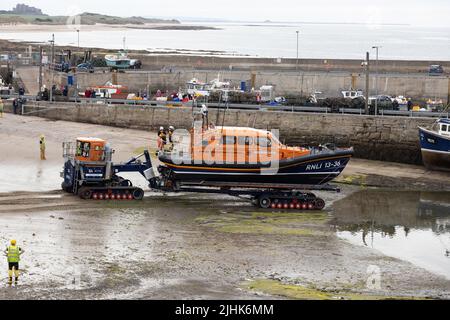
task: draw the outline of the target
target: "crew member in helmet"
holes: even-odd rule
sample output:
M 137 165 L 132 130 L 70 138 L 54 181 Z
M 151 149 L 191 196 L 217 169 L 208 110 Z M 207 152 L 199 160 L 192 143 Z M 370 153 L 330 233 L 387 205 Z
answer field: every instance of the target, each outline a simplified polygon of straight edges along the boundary
M 5 253 L 7 257 L 8 265 L 8 274 L 9 280 L 7 284 L 12 285 L 13 275 L 14 273 L 15 279 L 15 284 L 17 285 L 19 277 L 19 267 L 20 257 L 25 251 L 17 245 L 17 244 L 16 240 L 11 240 L 10 244 L 11 245 L 6 248 Z
M 168 134 L 169 142 L 169 143 L 173 144 L 173 136 L 175 129 L 172 125 L 171 127 L 170 125 Z
M 46 147 L 45 136 L 41 134 L 39 142 L 40 148 L 40 159 L 42 160 L 46 160 Z
M 171 151 L 173 150 L 174 144 L 173 139 L 173 135 L 175 130 L 176 129 L 172 126 L 169 127 L 168 136 L 168 147 L 170 148 L 167 148 Z
M 202 127 L 205 129 L 209 128 L 208 127 L 208 122 L 209 124 L 208 117 L 208 107 L 204 104 L 203 103 L 201 108 L 202 120 Z
M 159 129 L 158 134 L 158 138 L 163 131 L 164 133 L 164 127 L 161 126 Z
M 164 127 L 160 127 L 160 129 L 158 133 L 158 148 L 159 150 L 163 150 L 165 145 L 167 144 L 167 137 L 166 133 L 164 129 Z

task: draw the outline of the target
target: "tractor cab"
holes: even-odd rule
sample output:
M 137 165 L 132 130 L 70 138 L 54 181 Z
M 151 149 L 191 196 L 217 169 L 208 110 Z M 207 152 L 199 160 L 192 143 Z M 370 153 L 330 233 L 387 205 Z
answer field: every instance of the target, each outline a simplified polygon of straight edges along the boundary
M 66 192 L 77 194 L 84 199 L 134 199 L 139 200 L 143 198 L 144 192 L 141 188 L 133 186 L 130 181 L 119 176 L 118 172 L 135 172 L 139 173 L 155 186 L 156 182 L 154 178 L 152 165 L 149 153 L 145 149 L 143 154 L 131 158 L 128 162 L 122 163 L 113 163 L 112 158 L 114 151 L 111 147 L 105 140 L 96 138 L 79 138 L 74 142 L 63 142 L 63 150 L 64 166 L 61 176 L 64 180 L 61 186 Z
M 105 157 L 106 141 L 101 139 L 95 138 L 78 138 L 76 142 L 75 159 L 81 162 L 105 162 Z

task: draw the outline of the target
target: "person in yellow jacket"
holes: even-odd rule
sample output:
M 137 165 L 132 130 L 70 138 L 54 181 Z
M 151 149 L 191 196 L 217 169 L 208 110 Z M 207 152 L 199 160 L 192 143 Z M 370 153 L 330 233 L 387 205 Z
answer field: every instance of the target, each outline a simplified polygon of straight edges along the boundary
M 7 256 L 8 266 L 8 270 L 9 280 L 8 282 L 11 286 L 12 283 L 13 273 L 14 271 L 15 280 L 15 284 L 19 283 L 18 282 L 19 276 L 19 267 L 20 257 L 25 251 L 18 247 L 16 243 L 16 240 L 11 240 L 10 244 L 5 251 L 5 255 Z
M 45 137 L 46 136 L 42 135 L 40 137 L 40 159 L 42 160 L 46 160 L 45 151 L 46 150 Z

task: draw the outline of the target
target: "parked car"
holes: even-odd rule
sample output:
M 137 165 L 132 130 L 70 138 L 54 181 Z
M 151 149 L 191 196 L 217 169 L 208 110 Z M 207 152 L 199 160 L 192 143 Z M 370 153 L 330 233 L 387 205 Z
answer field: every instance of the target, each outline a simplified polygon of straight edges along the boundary
M 442 75 L 444 72 L 443 67 L 440 65 L 431 65 L 429 69 L 429 75 Z
M 81 63 L 83 64 L 79 64 L 76 69 L 78 73 L 79 72 L 85 72 L 94 73 L 94 69 L 95 70 L 92 64 L 88 63 Z
M 369 104 L 371 111 L 373 108 L 373 112 L 375 112 L 375 102 L 376 100 L 377 109 L 380 110 L 393 110 L 394 108 L 394 104 L 392 98 L 392 97 L 385 95 L 377 95 L 379 96 L 370 97 L 369 100 Z M 396 108 L 398 109 L 398 105 Z
M 0 86 L 0 97 L 1 99 L 5 99 L 9 97 L 10 95 L 14 94 L 14 89 L 8 87 L 4 87 Z

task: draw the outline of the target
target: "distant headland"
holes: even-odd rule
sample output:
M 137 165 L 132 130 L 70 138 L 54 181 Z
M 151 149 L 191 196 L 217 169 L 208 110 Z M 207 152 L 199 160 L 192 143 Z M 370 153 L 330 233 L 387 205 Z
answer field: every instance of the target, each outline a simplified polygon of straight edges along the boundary
M 0 24 L 25 24 L 48 25 L 64 25 L 70 17 L 66 16 L 51 16 L 43 13 L 41 9 L 23 4 L 17 4 L 16 7 L 11 10 L 0 10 Z M 173 19 L 168 20 L 162 19 L 147 18 L 134 16 L 135 17 L 121 17 L 105 15 L 94 13 L 86 12 L 78 15 L 80 18 L 80 25 L 87 25 L 103 24 L 110 25 L 134 25 L 155 24 L 159 23 L 164 24 L 180 24 L 180 21 Z

